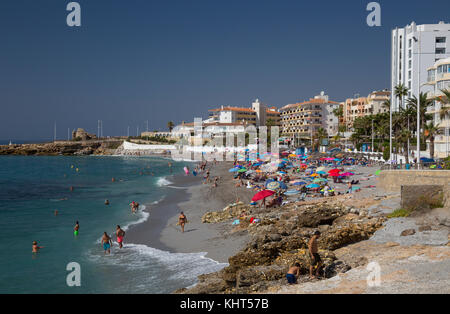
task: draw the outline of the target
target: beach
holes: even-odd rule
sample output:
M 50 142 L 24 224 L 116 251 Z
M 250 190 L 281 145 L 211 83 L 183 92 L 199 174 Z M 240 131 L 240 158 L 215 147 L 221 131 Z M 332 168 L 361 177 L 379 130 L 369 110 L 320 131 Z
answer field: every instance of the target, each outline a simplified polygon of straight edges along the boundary
M 207 257 L 221 263 L 228 263 L 228 258 L 243 248 L 249 238 L 246 232 L 236 233 L 230 233 L 229 223 L 213 224 L 202 224 L 201 219 L 206 212 L 219 210 L 236 201 L 237 196 L 243 202 L 249 203 L 253 195 L 252 191 L 235 188 L 235 183 L 228 171 L 233 163 L 225 162 L 211 167 L 211 177 L 221 177 L 216 188 L 212 188 L 211 184 L 203 184 L 202 173 L 195 177 L 191 174 L 186 177 L 183 173 L 167 177 L 168 183 L 165 187 L 168 191 L 166 197 L 156 205 L 148 205 L 149 219 L 141 224 L 132 226 L 127 234 L 127 241 L 138 244 L 142 244 L 159 249 L 179 253 L 205 252 Z M 176 225 L 181 211 L 185 213 L 189 222 L 186 226 L 184 235 L 181 232 L 180 227 Z

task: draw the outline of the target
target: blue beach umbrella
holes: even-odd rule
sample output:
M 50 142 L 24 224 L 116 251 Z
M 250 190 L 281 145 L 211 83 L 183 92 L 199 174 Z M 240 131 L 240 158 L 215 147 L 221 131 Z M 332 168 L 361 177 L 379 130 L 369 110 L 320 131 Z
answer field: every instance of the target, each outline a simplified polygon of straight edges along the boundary
M 299 186 L 304 185 L 307 183 L 305 182 L 297 182 L 292 185 L 294 186 Z
M 320 186 L 316 184 L 309 184 L 311 185 L 307 185 L 306 187 L 311 189 L 315 188 L 319 188 Z

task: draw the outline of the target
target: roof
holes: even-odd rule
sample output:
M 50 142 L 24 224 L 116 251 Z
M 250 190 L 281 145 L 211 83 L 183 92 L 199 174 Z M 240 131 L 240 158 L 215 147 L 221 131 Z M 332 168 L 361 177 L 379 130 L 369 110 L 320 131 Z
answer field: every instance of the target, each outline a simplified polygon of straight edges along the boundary
M 208 111 L 213 112 L 230 111 L 241 112 L 246 112 L 255 113 L 255 111 L 254 110 L 250 108 L 232 107 L 229 106 L 227 107 L 220 108 L 216 109 L 212 109 Z
M 340 104 L 339 102 L 331 101 L 330 100 L 326 101 L 325 99 L 319 98 L 312 98 L 308 101 L 294 104 L 290 104 L 280 109 L 282 109 L 283 110 L 309 104 Z

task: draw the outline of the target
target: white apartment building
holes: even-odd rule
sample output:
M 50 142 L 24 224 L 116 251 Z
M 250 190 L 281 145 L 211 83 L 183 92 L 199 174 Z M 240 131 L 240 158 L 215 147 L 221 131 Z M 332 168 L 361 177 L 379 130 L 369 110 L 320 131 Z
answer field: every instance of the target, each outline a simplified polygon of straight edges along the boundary
M 421 92 L 423 93 L 432 91 L 431 87 L 427 84 L 427 69 L 435 64 L 438 61 L 450 57 L 450 24 L 443 22 L 436 24 L 431 24 L 417 25 L 414 21 L 410 24 L 403 28 L 397 28 L 392 31 L 391 72 L 391 77 L 392 107 L 394 111 L 398 111 L 400 102 L 395 96 L 395 86 L 402 84 L 410 90 L 408 95 L 402 102 L 403 106 L 405 103 L 405 99 L 412 96 L 416 96 Z
M 432 89 L 427 98 L 434 100 L 437 97 L 443 96 L 442 90 L 450 90 L 450 58 L 438 60 L 432 67 L 428 67 L 427 85 Z M 435 138 L 434 149 L 435 147 L 435 157 L 441 158 L 445 158 L 449 156 L 450 146 L 450 137 L 448 136 L 450 128 L 450 119 L 441 119 L 440 114 L 442 106 L 441 102 L 435 101 L 433 105 L 429 109 L 428 113 L 432 114 L 434 118 L 434 124 L 439 127 L 439 133 Z M 427 145 L 430 145 L 429 140 Z

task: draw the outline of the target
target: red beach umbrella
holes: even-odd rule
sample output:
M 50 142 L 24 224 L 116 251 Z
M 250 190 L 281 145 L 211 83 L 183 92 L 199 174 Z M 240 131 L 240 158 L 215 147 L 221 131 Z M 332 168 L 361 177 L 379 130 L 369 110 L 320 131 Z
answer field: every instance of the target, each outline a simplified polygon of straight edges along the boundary
M 256 193 L 252 199 L 253 202 L 255 202 L 266 198 L 276 193 L 273 191 L 268 190 L 264 190 L 260 192 Z
M 339 173 L 342 171 L 338 169 L 333 169 L 328 172 L 330 174 L 335 173 Z

